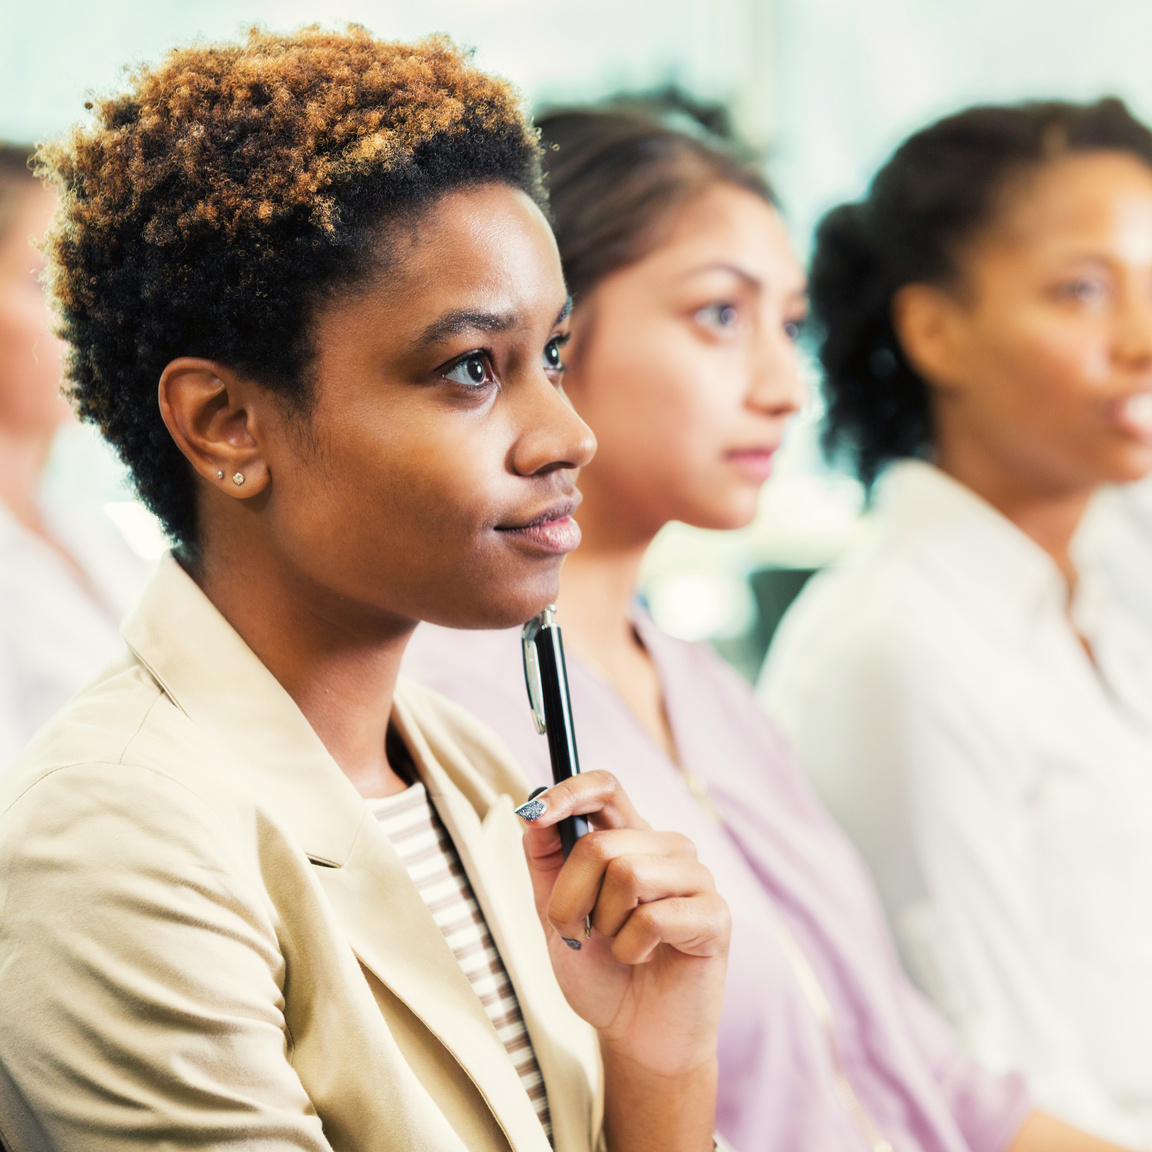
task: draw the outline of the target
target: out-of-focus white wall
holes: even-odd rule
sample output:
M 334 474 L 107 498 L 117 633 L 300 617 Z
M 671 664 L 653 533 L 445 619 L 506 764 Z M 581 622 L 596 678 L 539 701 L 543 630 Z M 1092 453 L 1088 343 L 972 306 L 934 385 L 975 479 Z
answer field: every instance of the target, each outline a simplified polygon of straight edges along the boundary
M 833 204 L 860 195 L 871 174 L 905 135 L 941 115 L 972 103 L 1050 97 L 1084 100 L 1111 93 L 1127 99 L 1136 113 L 1152 119 L 1152 3 L 1147 0 L 878 0 L 774 0 L 776 134 L 771 168 L 798 237 L 806 239 L 819 215 Z
M 478 64 L 513 80 L 535 101 L 587 99 L 621 87 L 648 87 L 675 80 L 704 96 L 728 100 L 750 109 L 753 122 L 765 104 L 743 90 L 764 78 L 755 32 L 770 9 L 767 0 L 585 0 L 576 3 L 546 0 L 268 0 L 50 0 L 25 3 L 0 4 L 0 136 L 25 139 L 58 132 L 82 115 L 85 93 L 114 87 L 124 63 L 156 59 L 165 49 L 197 37 L 233 39 L 255 22 L 279 30 L 314 22 L 330 25 L 359 21 L 382 37 L 407 40 L 439 31 L 478 49 Z

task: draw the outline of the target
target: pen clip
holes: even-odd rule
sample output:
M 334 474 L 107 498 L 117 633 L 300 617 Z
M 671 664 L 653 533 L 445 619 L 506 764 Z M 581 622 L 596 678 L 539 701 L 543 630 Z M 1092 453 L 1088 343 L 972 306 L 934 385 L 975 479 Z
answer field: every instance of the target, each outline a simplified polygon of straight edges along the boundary
M 532 713 L 536 728 L 539 734 L 546 734 L 547 726 L 543 698 L 543 687 L 538 655 L 536 647 L 536 637 L 542 627 L 551 627 L 553 623 L 553 608 L 550 606 L 525 624 L 522 631 L 522 653 L 526 685 Z

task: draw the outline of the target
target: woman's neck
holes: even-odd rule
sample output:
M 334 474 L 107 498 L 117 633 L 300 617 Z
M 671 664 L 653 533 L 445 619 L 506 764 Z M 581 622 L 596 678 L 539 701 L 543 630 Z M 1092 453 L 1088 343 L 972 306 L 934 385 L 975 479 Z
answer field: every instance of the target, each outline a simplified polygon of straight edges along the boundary
M 1047 483 L 1019 468 L 1009 468 L 971 441 L 953 442 L 943 440 L 938 447 L 936 462 L 938 467 L 988 502 L 1029 537 L 1051 557 L 1067 581 L 1070 591 L 1075 589 L 1077 574 L 1071 551 L 1073 539 L 1094 491 L 1091 487 Z
M 395 687 L 404 648 L 415 626 L 411 621 L 351 613 L 341 598 L 326 594 L 249 542 L 240 548 L 221 547 L 218 540 L 206 551 L 210 558 L 191 573 L 200 587 L 293 699 L 337 764 L 363 796 L 385 796 L 401 791 L 407 784 L 390 766 L 385 746 Z
M 633 550 L 598 549 L 585 538 L 585 543 L 565 561 L 558 605 L 559 619 L 571 644 L 601 665 L 610 664 L 613 653 L 634 646 L 631 618 L 633 601 L 644 549 Z
M 665 708 L 663 693 L 656 668 L 632 626 L 632 608 L 640 567 L 647 547 L 656 534 L 654 529 L 630 528 L 614 515 L 601 522 L 595 515 L 596 507 L 620 507 L 621 501 L 586 500 L 580 518 L 584 534 L 582 546 L 565 561 L 557 615 L 573 652 L 584 658 L 613 687 L 655 743 L 674 761 L 677 755 Z

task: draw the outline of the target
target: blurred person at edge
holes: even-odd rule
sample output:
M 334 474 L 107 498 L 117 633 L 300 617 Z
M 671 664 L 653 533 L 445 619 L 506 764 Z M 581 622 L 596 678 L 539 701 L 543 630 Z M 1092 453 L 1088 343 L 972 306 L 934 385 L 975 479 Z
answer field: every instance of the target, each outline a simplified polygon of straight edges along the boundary
M 786 421 L 802 400 L 794 340 L 806 307 L 804 277 L 760 169 L 729 144 L 628 106 L 558 112 L 542 120 L 556 233 L 575 306 L 564 387 L 599 439 L 598 459 L 581 473 L 583 545 L 566 562 L 557 610 L 566 635 L 573 704 L 584 769 L 608 768 L 668 826 L 690 835 L 733 910 L 733 936 L 721 1031 L 718 1130 L 741 1152 L 830 1152 L 865 1147 L 925 1152 L 1100 1148 L 1100 1143 L 1035 1114 L 1020 1078 L 991 1076 L 960 1052 L 945 1024 L 902 973 L 870 881 L 845 838 L 819 805 L 747 686 L 707 646 L 682 643 L 661 633 L 634 597 L 640 560 L 656 532 L 673 518 L 713 529 L 734 529 L 750 522 Z M 516 632 L 458 632 L 422 625 L 407 652 L 404 670 L 464 704 L 500 732 L 537 785 L 550 780 L 549 755 L 528 714 Z
M 45 497 L 40 483 L 57 430 L 71 418 L 70 408 L 60 394 L 62 344 L 51 332 L 52 314 L 40 281 L 44 260 L 34 244 L 49 227 L 56 198 L 27 168 L 31 148 L 0 144 L 0 769 L 10 761 L 36 730 L 119 649 L 118 625 L 143 585 L 144 565 L 129 550 L 111 523 Z
M 1023 1068 L 1040 1105 L 1085 1128 L 1147 1149 L 1152 1143 L 1152 638 L 1076 533 L 1092 497 L 1105 484 L 1136 481 L 1152 468 L 1152 133 L 1112 99 L 1088 105 L 1047 103 L 971 108 L 912 135 L 879 172 L 863 202 L 835 208 L 819 227 L 810 283 L 828 395 L 827 445 L 847 451 L 866 484 L 882 472 L 874 533 L 837 568 L 813 580 L 783 621 L 763 673 L 762 696 L 826 800 L 872 866 L 908 967 L 955 1024 L 970 1052 L 992 1068 Z

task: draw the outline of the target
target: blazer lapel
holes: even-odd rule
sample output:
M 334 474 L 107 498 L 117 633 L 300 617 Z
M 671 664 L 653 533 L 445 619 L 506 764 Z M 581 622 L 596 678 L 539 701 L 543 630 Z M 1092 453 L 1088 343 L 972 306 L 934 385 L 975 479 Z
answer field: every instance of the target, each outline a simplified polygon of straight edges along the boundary
M 531 882 L 522 848 L 523 827 L 513 810 L 513 798 L 488 787 L 449 742 L 438 742 L 433 749 L 427 739 L 430 723 L 414 724 L 405 696 L 399 694 L 393 718 L 420 763 L 422 777 L 455 844 L 516 993 L 548 1094 L 555 1152 L 573 1152 L 589 1148 L 590 1132 L 599 1132 L 602 1101 L 573 1091 L 573 1085 L 597 1085 L 602 1082 L 598 1047 L 593 1030 L 571 1010 L 554 977 L 543 930 L 533 903 Z
M 138 609 L 122 630 L 127 644 L 177 706 L 221 749 L 221 769 L 289 834 L 316 865 L 315 872 L 360 963 L 407 1005 L 471 1078 L 517 1152 L 550 1152 L 548 1141 L 502 1043 L 390 842 L 290 696 L 171 557 L 165 559 Z M 444 820 L 459 849 L 459 818 L 467 811 L 478 828 L 477 814 L 458 793 L 448 802 L 442 795 L 455 792 L 444 773 L 436 771 L 426 743 L 401 727 L 442 813 L 452 809 L 452 820 Z M 471 877 L 475 862 L 470 851 L 462 862 Z
M 548 1143 L 531 1103 L 504 1048 L 480 1002 L 386 836 L 369 815 L 343 866 L 317 869 L 319 879 L 361 964 L 407 1005 L 469 1075 L 516 1150 L 548 1152 Z

